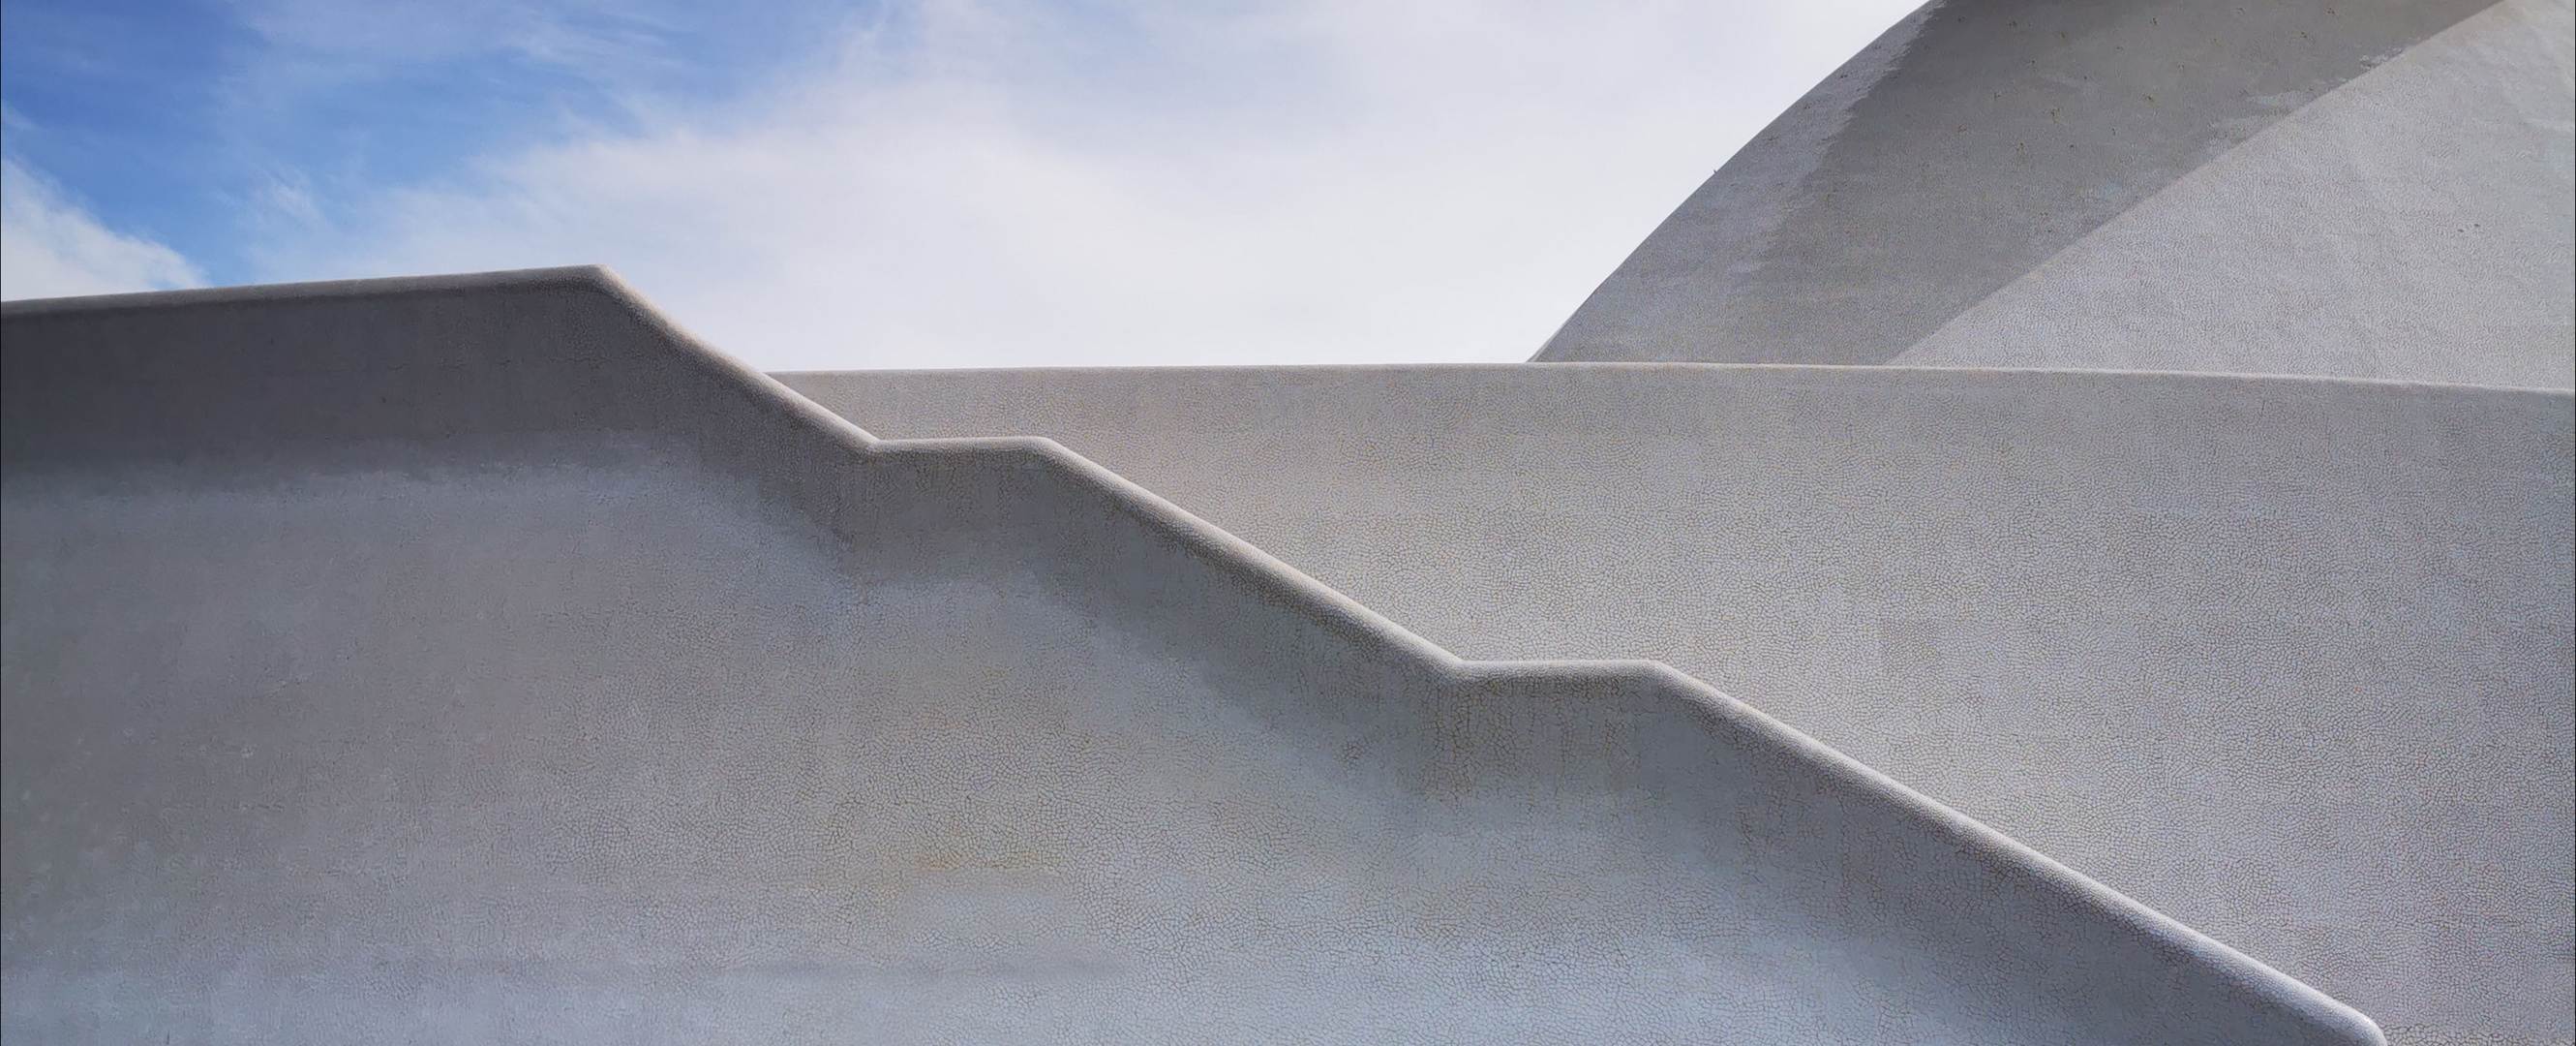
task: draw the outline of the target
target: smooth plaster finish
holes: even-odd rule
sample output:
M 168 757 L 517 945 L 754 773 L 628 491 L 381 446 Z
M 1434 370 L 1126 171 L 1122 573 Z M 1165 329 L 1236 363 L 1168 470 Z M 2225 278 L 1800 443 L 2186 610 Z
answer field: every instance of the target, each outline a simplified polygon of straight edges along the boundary
M 1646 662 L 1467 663 L 1047 440 L 882 441 L 686 337 L 601 270 L 558 271 L 13 303 L 0 312 L 4 444 L 0 719 L 0 1027 L 16 1041 L 1515 1041 L 2370 1043 L 2381 1037 L 2361 1015 L 1912 792 L 1672 670 Z
M 2576 386 L 2576 83 L 2576 7 L 2567 0 L 2505 0 L 2314 101 L 2095 230 L 1894 358 L 1896 364 L 2295 373 L 2556 388 Z
M 1672 664 L 1901 780 L 2374 1015 L 2399 1042 L 2538 1044 L 2575 1037 L 2576 782 L 2570 396 L 2560 393 L 2389 383 L 2177 375 L 1569 363 L 1562 366 L 957 371 L 782 375 L 790 385 L 875 431 L 903 437 L 1008 432 L 1052 437 L 1467 657 L 1639 656 Z
M 1537 360 L 1884 363 L 2089 232 L 2291 112 L 2420 40 L 2489 5 L 2482 0 L 1933 0 L 1850 60 L 1741 149 L 1636 249 L 1539 352 Z

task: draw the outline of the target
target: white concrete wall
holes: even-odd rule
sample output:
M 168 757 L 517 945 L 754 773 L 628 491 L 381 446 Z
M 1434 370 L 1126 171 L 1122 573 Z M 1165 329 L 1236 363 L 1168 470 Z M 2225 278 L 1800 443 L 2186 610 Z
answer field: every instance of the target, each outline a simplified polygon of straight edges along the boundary
M 915 436 L 1017 431 L 1051 436 L 1452 649 L 1474 658 L 1647 657 L 1670 663 L 2116 887 L 2430 1042 L 2552 1043 L 2574 1036 L 2576 769 L 2576 565 L 2571 565 L 2576 413 L 2565 393 L 2289 379 L 1947 370 L 1615 365 L 892 372 L 784 376 L 791 385 L 878 432 Z
M 881 441 L 680 334 L 604 272 L 570 271 L 9 304 L 0 314 L 0 450 L 0 898 L 0 1024 L 12 1042 L 1528 1041 L 2374 1043 L 2367 1019 L 1667 668 L 1643 662 L 1466 663 L 1061 447 L 1039 440 Z

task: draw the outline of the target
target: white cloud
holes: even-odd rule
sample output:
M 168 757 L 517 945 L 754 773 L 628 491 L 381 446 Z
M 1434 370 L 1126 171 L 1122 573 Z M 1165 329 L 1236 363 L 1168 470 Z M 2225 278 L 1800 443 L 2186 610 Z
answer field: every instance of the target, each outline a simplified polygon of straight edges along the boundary
M 114 233 L 69 199 L 42 173 L 11 159 L 0 159 L 0 298 L 20 299 L 168 289 L 202 285 L 204 276 L 182 256 L 162 244 Z
M 717 112 L 648 114 L 646 133 L 588 138 L 485 161 L 469 181 L 386 193 L 340 229 L 260 245 L 269 276 L 302 279 L 605 261 L 716 343 L 768 369 L 925 366 L 1516 360 L 1526 358 L 1649 230 L 1737 146 L 1838 63 L 1911 8 L 1900 0 L 1852 0 L 1823 18 L 1809 4 L 1633 0 L 1561 7 L 1512 0 L 1131 2 L 1069 10 L 1005 0 L 930 0 L 853 35 L 830 74 Z

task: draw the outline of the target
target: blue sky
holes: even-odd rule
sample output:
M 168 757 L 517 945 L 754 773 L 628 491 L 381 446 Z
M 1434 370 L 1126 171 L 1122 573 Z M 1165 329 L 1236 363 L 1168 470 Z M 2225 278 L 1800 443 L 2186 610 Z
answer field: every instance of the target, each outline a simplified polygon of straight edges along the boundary
M 265 276 L 248 249 L 261 230 L 242 222 L 298 219 L 298 201 L 335 204 L 360 198 L 373 187 L 417 184 L 453 173 L 460 161 L 585 133 L 634 133 L 642 128 L 632 107 L 654 98 L 723 99 L 815 50 L 813 41 L 837 31 L 814 11 L 775 5 L 559 6 L 419 2 L 329 5 L 277 0 L 237 4 L 206 0 L 104 4 L 58 0 L 8 0 L 0 46 L 0 95 L 9 106 L 9 154 L 77 192 L 119 231 L 166 244 L 198 264 L 216 282 L 245 282 Z
M 765 368 L 1508 360 L 1524 358 L 1659 219 L 1765 121 L 1911 7 L 1887 2 L 1769 3 L 1254 0 L 759 2 L 194 0 L 130 3 L 0 1 L 0 149 L 7 159 L 0 288 L 8 297 L 597 262 L 611 265 L 709 339 Z

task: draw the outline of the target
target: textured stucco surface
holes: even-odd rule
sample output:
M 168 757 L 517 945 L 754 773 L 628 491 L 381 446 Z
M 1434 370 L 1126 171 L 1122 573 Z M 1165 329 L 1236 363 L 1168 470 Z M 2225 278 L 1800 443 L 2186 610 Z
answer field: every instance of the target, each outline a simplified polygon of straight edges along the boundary
M 1058 440 L 1466 657 L 1636 656 L 1665 661 L 2427 1042 L 2561 1042 L 2576 1034 L 2571 949 L 2576 669 L 2571 669 L 2571 403 L 2567 394 L 2388 383 L 2170 375 L 1613 364 L 1457 367 L 888 372 L 782 376 L 793 387 L 884 435 L 1031 432 Z
M 579 468 L 557 458 L 329 473 L 280 484 L 10 481 L 6 514 L 10 942 L 8 1038 L 132 1042 L 174 1029 L 189 1041 L 1190 1041 L 1591 1041 L 1599 1035 L 1730 1041 L 2049 1041 L 2066 1031 L 1951 1020 L 1936 967 L 1861 984 L 1835 942 L 1770 921 L 1783 901 L 1669 852 L 1669 823 L 1618 797 L 1552 796 L 1480 818 L 1475 790 L 1435 800 L 1371 778 L 1263 719 L 1242 687 L 1011 570 L 865 578 L 717 484 L 657 461 L 589 451 Z
M 198 292 L 8 306 L 0 349 L 7 471 L 0 473 L 0 900 L 0 1017 L 10 1041 L 1086 1041 L 2377 1042 L 2359 1015 L 1665 667 L 1642 662 L 1464 662 L 1099 467 L 1042 440 L 881 441 L 680 334 L 600 271 Z
M 1884 363 L 2092 230 L 2279 119 L 2407 47 L 2489 5 L 2487 0 L 2053 2 L 2049 0 L 1934 0 L 1853 58 L 1729 159 L 1613 272 L 1537 355 L 1537 360 Z M 2404 201 L 2353 200 L 2352 206 L 2403 205 Z
M 2576 85 L 2576 6 L 2565 0 L 2505 0 L 2321 97 L 2100 227 L 1894 358 L 1896 364 L 2293 373 L 2558 388 L 2576 385 Z

